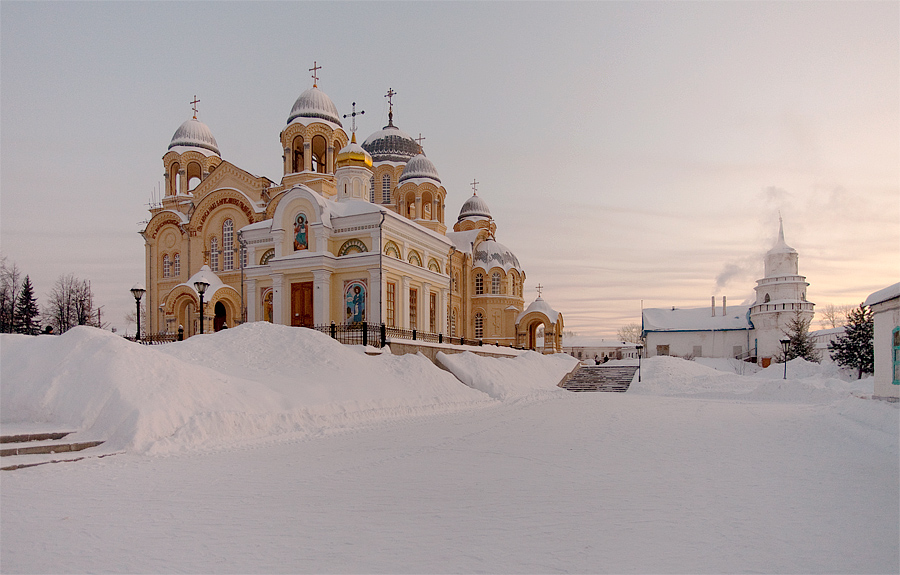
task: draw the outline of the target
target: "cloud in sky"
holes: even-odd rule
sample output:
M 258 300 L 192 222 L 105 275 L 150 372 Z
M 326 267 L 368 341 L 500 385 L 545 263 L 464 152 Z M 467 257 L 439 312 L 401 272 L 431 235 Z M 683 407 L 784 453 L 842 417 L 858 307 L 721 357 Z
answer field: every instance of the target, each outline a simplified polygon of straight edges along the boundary
M 120 327 L 134 304 L 128 289 L 144 277 L 144 246 L 139 234 L 150 196 L 162 179 L 162 156 L 175 129 L 190 116 L 189 100 L 200 96 L 200 118 L 211 127 L 225 159 L 251 172 L 280 180 L 282 160 L 278 135 L 297 96 L 312 84 L 307 68 L 322 64 L 319 85 L 345 114 L 354 100 L 366 113 L 359 122 L 361 138 L 387 124 L 386 89 L 396 90 L 394 122 L 410 134 L 425 136 L 424 146 L 448 191 L 446 215 L 452 221 L 476 180 L 498 223 L 498 239 L 516 253 L 528 273 L 526 296 L 541 282 L 548 300 L 578 333 L 613 336 L 620 325 L 639 320 L 640 307 L 705 306 L 714 293 L 736 302 L 752 296 L 764 252 L 773 244 L 781 211 L 788 243 L 800 252 L 801 273 L 808 277 L 812 302 L 854 304 L 900 277 L 900 145 L 900 46 L 897 3 L 52 3 L 2 2 L 0 23 L 2 103 L 0 110 L 0 237 L 2 252 L 33 278 L 39 297 L 48 292 L 57 276 L 69 272 L 91 280 L 107 318 Z

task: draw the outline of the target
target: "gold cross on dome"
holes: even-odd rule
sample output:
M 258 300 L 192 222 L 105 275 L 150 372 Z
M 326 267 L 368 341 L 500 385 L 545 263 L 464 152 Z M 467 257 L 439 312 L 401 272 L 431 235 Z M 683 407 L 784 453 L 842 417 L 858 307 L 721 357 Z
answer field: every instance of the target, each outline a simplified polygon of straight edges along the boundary
M 193 111 L 193 118 L 197 120 L 197 114 L 198 110 L 197 105 L 200 101 L 195 94 L 194 99 L 191 103 Z
M 323 68 L 318 66 L 316 61 L 314 61 L 314 65 L 313 68 L 310 68 L 309 71 L 313 72 L 312 77 L 314 80 L 314 87 L 317 87 L 317 82 L 318 78 L 317 75 L 317 71 Z
M 388 98 L 389 104 L 392 108 L 392 97 L 397 94 L 396 92 L 391 89 L 390 87 L 385 97 Z
M 480 183 L 473 179 L 473 181 L 471 184 L 473 191 L 473 195 L 477 195 L 477 185 Z
M 536 289 L 538 292 L 538 297 L 540 298 L 542 295 L 542 290 L 545 287 L 540 284 L 539 283 L 536 287 Z

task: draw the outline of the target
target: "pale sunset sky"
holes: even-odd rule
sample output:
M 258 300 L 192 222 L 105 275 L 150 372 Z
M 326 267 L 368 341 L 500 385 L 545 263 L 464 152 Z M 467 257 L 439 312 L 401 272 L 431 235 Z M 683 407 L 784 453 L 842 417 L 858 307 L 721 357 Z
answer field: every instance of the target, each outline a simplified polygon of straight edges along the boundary
M 224 159 L 252 173 L 281 181 L 282 163 L 279 134 L 298 95 L 313 85 L 309 68 L 320 65 L 318 85 L 345 115 L 354 101 L 365 113 L 358 121 L 360 141 L 387 123 L 387 90 L 394 89 L 394 124 L 422 141 L 447 190 L 446 219 L 453 223 L 475 180 L 497 223 L 497 239 L 517 255 L 526 273 L 526 306 L 544 285 L 544 298 L 565 317 L 566 328 L 581 335 L 614 337 L 621 325 L 640 321 L 640 307 L 708 307 L 712 294 L 736 305 L 753 301 L 755 280 L 762 277 L 762 256 L 775 242 L 781 212 L 787 243 L 800 253 L 800 272 L 810 284 L 807 297 L 819 307 L 860 303 L 872 292 L 900 281 L 900 3 L 894 2 L 65 2 L 2 1 L 0 13 L 0 252 L 32 279 L 41 305 L 59 275 L 70 273 L 91 281 L 104 320 L 124 331 L 126 314 L 135 308 L 129 287 L 144 280 L 143 222 L 148 219 L 147 203 L 163 179 L 162 157 L 175 130 L 192 115 L 190 100 L 199 97 L 199 119 L 211 128 Z

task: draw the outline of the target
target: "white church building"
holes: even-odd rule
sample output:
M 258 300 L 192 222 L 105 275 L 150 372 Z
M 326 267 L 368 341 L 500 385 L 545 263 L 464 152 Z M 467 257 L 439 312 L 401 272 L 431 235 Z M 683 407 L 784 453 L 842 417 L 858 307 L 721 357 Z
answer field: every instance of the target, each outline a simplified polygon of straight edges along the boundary
M 789 322 L 798 314 L 803 319 L 811 321 L 814 314 L 814 304 L 806 299 L 808 285 L 804 276 L 799 275 L 798 252 L 785 243 L 783 223 L 780 222 L 777 242 L 764 256 L 764 277 L 757 281 L 755 302 L 749 306 L 728 306 L 726 298 L 722 298 L 721 311 L 717 307 L 714 295 L 710 307 L 682 309 L 678 308 L 649 308 L 642 311 L 642 330 L 647 356 L 668 355 L 683 357 L 704 357 L 750 359 L 766 366 L 782 351 L 780 342 L 788 328 Z

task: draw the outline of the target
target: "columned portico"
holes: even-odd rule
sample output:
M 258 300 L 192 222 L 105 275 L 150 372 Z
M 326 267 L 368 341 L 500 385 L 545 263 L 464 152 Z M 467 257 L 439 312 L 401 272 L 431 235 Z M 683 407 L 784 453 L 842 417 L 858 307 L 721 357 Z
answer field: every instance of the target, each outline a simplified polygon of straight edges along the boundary
M 399 306 L 400 312 L 400 327 L 403 329 L 410 329 L 410 312 L 409 308 L 410 286 L 411 277 L 407 276 L 402 276 L 401 289 Z
M 283 285 L 284 275 L 280 273 L 272 273 L 270 277 L 272 278 L 273 300 L 273 321 L 276 323 L 290 325 L 290 318 L 287 318 L 284 309 L 284 303 L 283 301 L 284 295 Z

